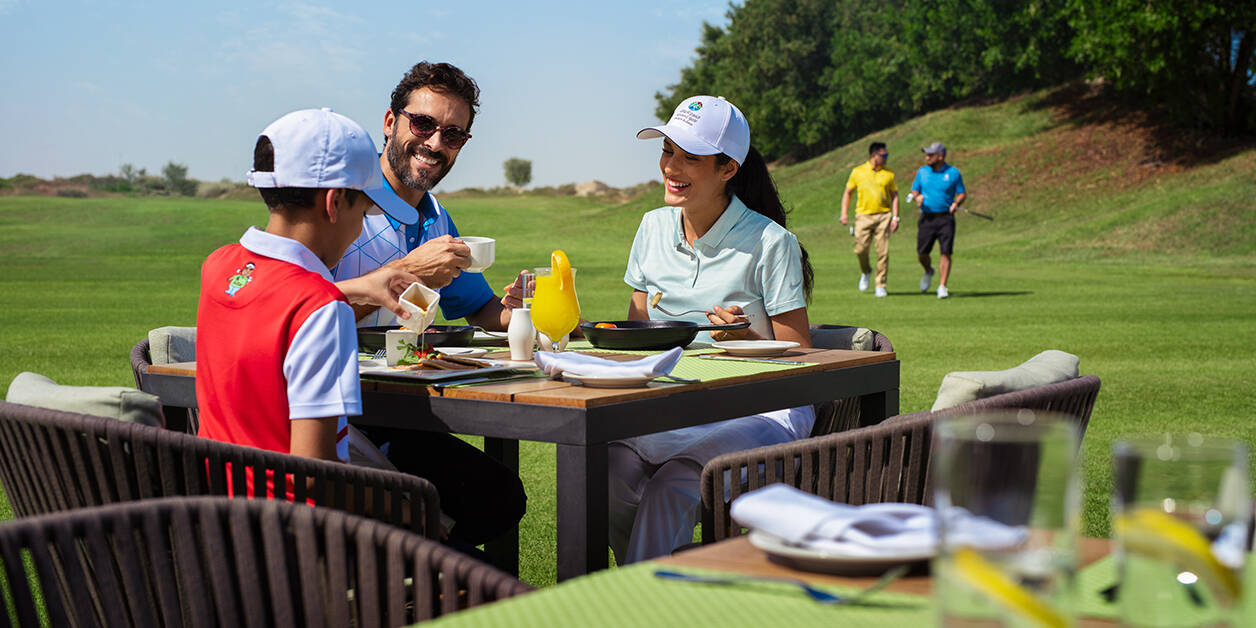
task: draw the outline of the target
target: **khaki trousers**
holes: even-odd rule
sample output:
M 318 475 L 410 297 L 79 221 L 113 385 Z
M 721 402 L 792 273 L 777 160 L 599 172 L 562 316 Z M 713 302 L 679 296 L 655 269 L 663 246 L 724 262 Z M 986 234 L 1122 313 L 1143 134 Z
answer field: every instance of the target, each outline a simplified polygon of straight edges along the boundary
M 875 286 L 886 287 L 888 276 L 888 260 L 890 229 L 892 213 L 888 211 L 875 214 L 855 214 L 854 250 L 859 262 L 861 273 L 868 273 L 872 272 L 868 256 L 869 247 L 874 243 L 877 257 L 875 280 Z

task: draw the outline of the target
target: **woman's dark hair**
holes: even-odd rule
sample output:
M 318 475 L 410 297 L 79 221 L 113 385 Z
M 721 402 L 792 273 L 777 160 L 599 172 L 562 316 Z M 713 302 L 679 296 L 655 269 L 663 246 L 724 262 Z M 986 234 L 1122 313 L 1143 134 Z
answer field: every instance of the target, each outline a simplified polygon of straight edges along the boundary
M 314 188 L 282 187 L 284 188 L 256 188 L 265 204 L 272 210 L 285 209 L 291 210 L 309 208 L 314 205 L 316 194 L 321 190 Z M 265 136 L 260 136 L 255 144 L 253 166 L 253 170 L 259 172 L 274 172 L 274 151 L 272 142 Z M 345 199 L 351 204 L 355 203 L 358 195 L 363 193 L 357 190 L 346 189 Z
M 438 92 L 454 94 L 466 102 L 471 112 L 465 130 L 470 131 L 478 108 L 480 91 L 476 82 L 455 66 L 447 63 L 431 63 L 422 61 L 412 67 L 401 80 L 392 92 L 390 106 L 395 117 L 408 104 L 411 92 L 426 87 Z
M 780 199 L 774 182 L 760 153 L 752 145 L 747 155 L 734 177 L 726 184 L 725 192 L 729 195 L 735 194 L 748 208 L 769 218 L 786 229 L 786 211 Z M 800 243 L 803 286 L 807 301 L 811 300 L 814 274 L 807 251 Z M 726 155 L 720 153 L 716 158 L 716 164 L 721 167 L 732 159 Z

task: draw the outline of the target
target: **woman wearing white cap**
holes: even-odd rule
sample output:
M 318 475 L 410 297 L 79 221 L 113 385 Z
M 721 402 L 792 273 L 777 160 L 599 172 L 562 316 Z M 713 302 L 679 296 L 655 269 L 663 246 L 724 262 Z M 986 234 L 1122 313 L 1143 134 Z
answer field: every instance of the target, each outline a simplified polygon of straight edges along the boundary
M 696 96 L 681 102 L 667 124 L 641 130 L 638 139 L 663 138 L 660 162 L 667 206 L 646 213 L 636 234 L 624 281 L 634 289 L 629 308 L 629 319 L 665 319 L 723 323 L 749 319 L 749 329 L 712 333 L 713 339 L 781 339 L 810 346 L 806 305 L 811 290 L 812 272 L 806 253 L 785 226 L 785 213 L 763 159 L 750 144 L 749 126 L 741 112 L 722 97 Z M 703 464 L 721 453 L 790 441 L 808 436 L 814 421 L 813 408 L 805 406 L 613 442 L 609 448 L 610 544 L 620 565 L 662 556 L 691 541 L 700 503 L 699 480 Z M 674 312 L 693 309 L 705 312 L 671 318 L 648 306 L 650 297 L 660 292 L 663 307 Z

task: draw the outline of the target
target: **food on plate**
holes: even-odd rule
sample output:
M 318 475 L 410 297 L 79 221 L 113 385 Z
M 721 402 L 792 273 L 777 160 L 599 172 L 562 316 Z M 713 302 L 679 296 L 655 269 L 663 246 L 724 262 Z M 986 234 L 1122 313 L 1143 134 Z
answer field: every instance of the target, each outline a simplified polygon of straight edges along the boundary
M 600 322 L 595 325 L 595 328 L 599 328 L 614 329 L 618 327 L 614 323 L 604 322 Z

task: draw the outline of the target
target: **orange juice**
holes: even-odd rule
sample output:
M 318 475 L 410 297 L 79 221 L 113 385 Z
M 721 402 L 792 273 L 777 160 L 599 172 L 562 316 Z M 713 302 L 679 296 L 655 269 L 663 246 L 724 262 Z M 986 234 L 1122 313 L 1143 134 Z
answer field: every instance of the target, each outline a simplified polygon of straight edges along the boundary
M 531 314 L 534 327 L 556 342 L 576 328 L 579 321 L 580 309 L 574 286 L 574 272 L 563 251 L 554 251 L 551 261 L 552 265 L 550 269 L 537 269 Z

